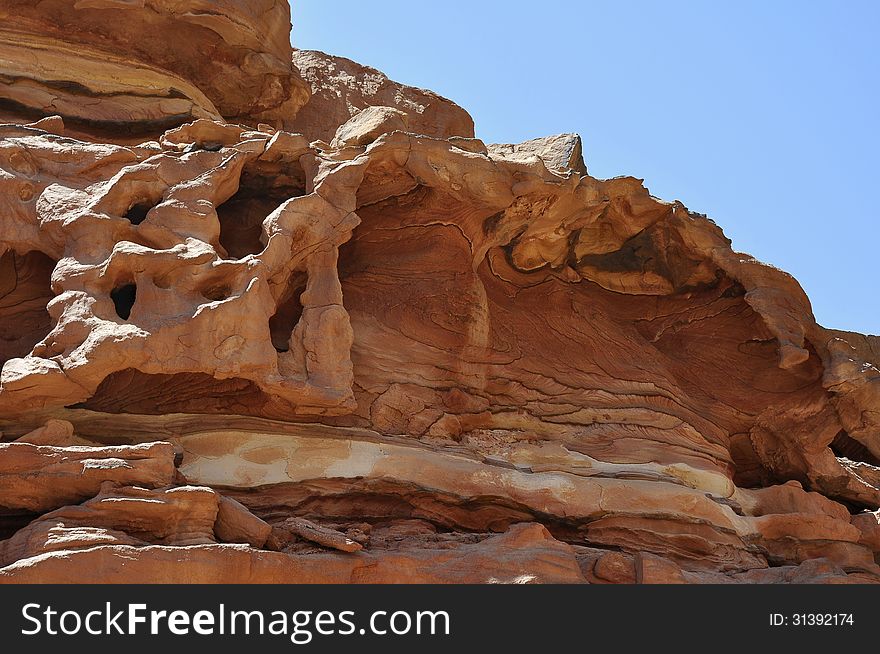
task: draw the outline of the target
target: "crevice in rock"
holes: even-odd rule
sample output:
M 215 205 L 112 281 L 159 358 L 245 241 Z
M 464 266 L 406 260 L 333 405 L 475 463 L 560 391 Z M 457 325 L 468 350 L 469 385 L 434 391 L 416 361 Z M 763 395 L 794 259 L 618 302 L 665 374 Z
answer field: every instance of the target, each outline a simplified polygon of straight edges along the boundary
M 26 356 L 50 332 L 52 321 L 46 307 L 54 295 L 51 289 L 51 276 L 57 262 L 40 252 L 32 251 L 23 255 L 10 251 L 0 256 L 0 368 L 8 359 Z
M 204 298 L 213 302 L 226 300 L 230 297 L 232 290 L 226 285 L 221 284 L 219 285 L 214 285 L 202 290 L 201 293 Z
M 262 251 L 264 246 L 262 242 L 262 224 L 267 215 L 277 207 L 278 203 L 267 198 L 251 197 L 245 189 L 238 192 L 216 209 L 220 225 L 220 243 L 230 258 L 239 259 L 251 254 L 257 254 Z
M 146 218 L 148 213 L 155 205 L 155 203 L 148 201 L 139 201 L 130 206 L 124 217 L 130 221 L 134 225 L 140 225 Z
M 132 283 L 119 285 L 112 290 L 110 294 L 111 300 L 113 301 L 116 313 L 122 320 L 128 320 L 136 300 L 137 290 L 136 284 Z
M 0 507 L 0 541 L 10 538 L 18 531 L 39 517 L 39 513 L 13 510 Z
M 272 343 L 277 352 L 287 352 L 292 331 L 296 326 L 302 316 L 303 308 L 300 297 L 304 290 L 307 280 L 307 275 L 303 272 L 293 272 L 284 293 L 280 299 L 274 315 L 270 318 L 269 323 Z
M 880 467 L 880 459 L 871 453 L 867 447 L 849 436 L 845 430 L 841 430 L 835 437 L 830 445 L 831 449 L 836 456 L 846 458 L 852 461 L 865 463 L 875 466 Z
M 224 202 L 216 207 L 217 216 L 220 223 L 220 244 L 230 258 L 239 259 L 252 254 L 259 254 L 265 246 L 263 240 L 263 221 L 286 200 L 304 195 L 305 191 L 304 172 L 301 177 L 288 178 L 278 173 L 245 169 L 240 180 L 238 191 Z
M 430 523 L 437 531 L 503 532 L 513 524 L 521 522 L 541 522 L 556 536 L 583 542 L 583 536 L 575 522 L 568 523 L 556 516 L 537 513 L 507 498 L 499 497 L 482 497 L 464 498 L 441 492 L 429 490 L 391 479 L 374 480 L 362 479 L 323 478 L 301 482 L 261 486 L 257 489 L 224 489 L 224 493 L 236 499 L 265 521 L 273 523 L 294 515 L 337 525 L 374 524 L 405 520 L 420 520 Z
M 119 413 L 157 415 L 168 413 L 221 413 L 247 415 L 254 412 L 258 413 L 268 399 L 253 381 L 240 378 L 218 380 L 205 373 L 150 374 L 130 368 L 109 375 L 102 381 L 91 398 L 70 408 L 83 408 L 106 413 Z
M 139 142 L 159 137 L 167 130 L 173 129 L 193 120 L 193 114 L 181 113 L 150 120 L 135 121 L 103 120 L 96 118 L 90 119 L 69 115 L 63 117 L 65 126 L 69 129 L 84 133 L 98 141 L 117 142 Z M 0 110 L 5 116 L 5 121 L 28 123 L 48 117 L 56 113 L 34 108 L 7 98 L 0 98 Z M 83 97 L 85 101 L 91 101 L 94 97 L 90 92 Z M 179 94 L 172 90 L 173 95 Z

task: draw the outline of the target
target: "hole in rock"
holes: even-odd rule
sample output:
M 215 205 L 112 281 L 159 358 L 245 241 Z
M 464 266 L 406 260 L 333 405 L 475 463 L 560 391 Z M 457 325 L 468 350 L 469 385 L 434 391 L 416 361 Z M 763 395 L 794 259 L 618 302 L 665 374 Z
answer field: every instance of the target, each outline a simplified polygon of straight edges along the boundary
M 302 272 L 293 272 L 287 287 L 279 302 L 275 314 L 270 318 L 269 323 L 271 338 L 273 345 L 278 352 L 287 352 L 289 348 L 289 341 L 293 330 L 301 318 L 303 310 L 300 297 L 305 289 L 308 276 Z
M 858 462 L 867 463 L 871 465 L 880 467 L 880 459 L 872 454 L 866 446 L 849 436 L 847 432 L 842 430 L 835 437 L 830 445 L 831 450 L 836 456 L 846 458 Z
M 129 220 L 134 225 L 140 225 L 146 218 L 148 213 L 155 205 L 154 203 L 146 201 L 134 203 L 125 214 L 125 218 Z
M 304 196 L 304 174 L 297 166 L 291 171 L 256 171 L 245 169 L 240 180 L 239 190 L 231 197 L 216 208 L 220 226 L 220 244 L 226 251 L 230 258 L 239 259 L 248 255 L 260 253 L 265 245 L 261 242 L 263 220 L 289 198 Z
M 111 374 L 102 381 L 91 398 L 73 407 L 115 414 L 126 413 L 155 415 L 169 413 L 218 413 L 248 415 L 262 415 L 268 399 L 255 383 L 249 380 L 238 378 L 218 380 L 205 373 L 149 374 L 133 369 L 126 369 Z
M 171 281 L 167 275 L 162 275 L 164 276 L 154 277 L 152 281 L 154 286 L 157 288 L 165 290 L 169 289 L 171 286 Z
M 114 304 L 117 315 L 124 320 L 128 320 L 136 300 L 137 287 L 134 283 L 131 283 L 118 286 L 111 291 L 110 296 Z
M 228 299 L 231 294 L 231 290 L 228 286 L 222 285 L 213 286 L 203 290 L 201 295 L 206 299 L 212 301 L 222 301 Z
M 437 530 L 463 529 L 476 532 L 494 531 L 503 533 L 512 524 L 519 522 L 531 522 L 537 519 L 535 513 L 503 497 L 483 496 L 465 499 L 441 491 L 429 490 L 390 478 L 376 479 L 353 479 L 332 478 L 264 486 L 258 490 L 230 490 L 230 494 L 266 521 L 273 522 L 296 514 L 323 522 L 364 522 L 379 524 L 402 520 L 422 520 L 431 522 Z M 542 521 L 549 529 L 552 522 Z
M 745 288 L 740 283 L 736 282 L 731 282 L 729 287 L 724 290 L 721 297 L 726 298 L 730 298 L 741 297 L 745 296 L 746 292 Z M 719 277 L 723 278 L 723 275 L 719 275 Z
M 41 252 L 33 251 L 23 255 L 10 251 L 0 256 L 0 368 L 8 359 L 26 356 L 51 330 L 52 322 L 46 307 L 54 296 L 50 287 L 50 281 L 56 262 Z
M 26 526 L 38 517 L 39 514 L 7 509 L 0 506 L 0 540 L 4 540 L 10 538 L 18 531 Z
M 175 114 L 157 119 L 126 120 L 122 121 L 110 115 L 105 120 L 94 116 L 88 119 L 71 115 L 63 115 L 65 126 L 94 138 L 101 143 L 113 143 L 124 145 L 157 139 L 166 131 L 179 127 L 195 118 L 189 113 Z M 59 113 L 58 111 L 40 110 L 6 98 L 0 98 L 0 122 L 12 124 L 30 123 Z M 63 89 L 68 92 L 80 91 L 81 97 L 94 97 L 94 92 L 76 83 L 61 81 L 54 82 L 46 80 L 40 83 L 49 89 Z M 186 98 L 184 94 L 175 89 L 171 89 L 169 97 Z
M 647 228 L 625 241 L 617 250 L 601 254 L 589 254 L 572 261 L 576 266 L 584 265 L 611 273 L 649 273 L 668 282 L 675 292 L 713 287 L 717 285 L 719 279 L 717 274 L 704 273 L 694 281 L 693 275 L 701 263 L 697 260 L 690 258 L 681 239 L 662 225 L 658 224 Z

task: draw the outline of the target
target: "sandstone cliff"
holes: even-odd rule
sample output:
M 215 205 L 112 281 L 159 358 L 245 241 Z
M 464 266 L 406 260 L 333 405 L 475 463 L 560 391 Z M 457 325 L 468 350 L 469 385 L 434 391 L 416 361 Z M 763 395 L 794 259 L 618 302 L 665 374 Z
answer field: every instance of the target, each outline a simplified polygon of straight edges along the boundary
M 28 2 L 0 1 L 0 430 L 0 582 L 731 582 L 880 582 L 880 339 L 821 328 L 795 279 L 732 249 L 721 229 L 706 217 L 652 197 L 639 179 L 590 177 L 575 134 L 514 144 L 484 145 L 465 110 L 436 94 L 395 83 L 379 72 L 342 58 L 290 49 L 287 3 L 99 0 Z

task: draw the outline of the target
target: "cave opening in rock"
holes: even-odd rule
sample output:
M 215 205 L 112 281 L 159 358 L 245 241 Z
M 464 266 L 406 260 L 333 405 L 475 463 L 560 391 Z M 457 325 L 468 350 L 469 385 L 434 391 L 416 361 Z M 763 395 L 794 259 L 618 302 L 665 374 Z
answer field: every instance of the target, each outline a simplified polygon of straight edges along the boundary
M 218 285 L 213 285 L 201 291 L 202 296 L 209 301 L 216 302 L 225 300 L 229 298 L 232 292 L 229 286 L 222 284 Z
M 304 195 L 304 174 L 299 167 L 294 166 L 293 170 L 275 171 L 245 169 L 240 180 L 238 191 L 226 201 L 216 207 L 220 228 L 219 242 L 230 258 L 239 259 L 252 254 L 259 254 L 265 245 L 262 241 L 264 220 L 283 203 L 292 198 Z
M 10 510 L 0 506 L 0 540 L 4 540 L 10 538 L 17 532 L 39 517 L 38 513 L 29 512 L 20 510 Z
M 395 530 L 400 536 L 411 528 L 424 535 L 453 532 L 460 530 L 475 532 L 504 532 L 513 524 L 520 522 L 535 522 L 536 516 L 528 508 L 499 496 L 483 496 L 463 499 L 439 490 L 428 491 L 386 476 L 381 479 L 351 479 L 337 478 L 278 484 L 254 490 L 230 491 L 231 495 L 267 522 L 281 521 L 292 515 L 313 516 L 338 524 L 370 524 L 381 528 L 397 524 Z M 576 534 L 579 526 L 543 516 L 542 523 L 555 534 L 583 542 L 584 534 Z
M 116 287 L 111 291 L 110 296 L 114 304 L 115 310 L 118 316 L 124 320 L 128 320 L 136 300 L 137 290 L 136 284 L 132 283 L 127 283 Z
M 155 203 L 147 201 L 141 201 L 134 204 L 129 208 L 124 217 L 129 220 L 134 225 L 140 225 L 146 218 L 148 213 L 155 205 Z
M 0 367 L 11 358 L 25 357 L 51 330 L 52 322 L 46 306 L 54 296 L 50 286 L 51 276 L 57 262 L 40 252 L 34 251 L 23 254 L 10 251 L 0 256 Z
M 852 438 L 846 431 L 841 430 L 835 437 L 830 445 L 832 452 L 838 457 L 846 458 L 852 461 L 864 463 L 874 466 L 880 467 L 880 458 L 876 457 L 866 446 Z
M 268 401 L 264 393 L 253 381 L 241 378 L 216 379 L 204 373 L 149 374 L 130 368 L 110 374 L 102 381 L 91 398 L 70 408 L 84 408 L 103 413 L 156 415 L 168 413 L 187 413 L 260 415 L 263 407 Z
M 302 316 L 303 308 L 300 297 L 305 289 L 307 278 L 305 272 L 293 272 L 285 290 L 277 306 L 275 314 L 270 318 L 269 323 L 271 338 L 273 345 L 278 352 L 287 352 L 292 331 L 296 326 Z

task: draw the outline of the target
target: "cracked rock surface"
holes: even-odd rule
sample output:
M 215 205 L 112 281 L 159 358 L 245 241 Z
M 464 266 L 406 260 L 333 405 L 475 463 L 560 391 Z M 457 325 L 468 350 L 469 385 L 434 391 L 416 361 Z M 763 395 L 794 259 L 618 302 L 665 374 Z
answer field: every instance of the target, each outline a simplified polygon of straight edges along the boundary
M 718 225 L 678 203 L 661 201 L 633 177 L 598 180 L 587 173 L 580 136 L 565 134 L 514 144 L 484 144 L 465 110 L 436 94 L 395 83 L 374 69 L 318 52 L 290 50 L 287 2 L 0 2 L 0 544 L 0 582 L 667 583 L 872 583 L 880 580 L 880 338 L 826 329 L 815 322 L 807 297 L 792 276 L 734 250 Z

